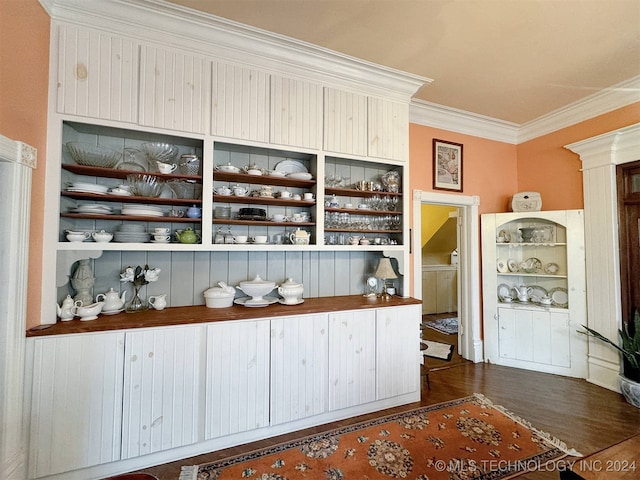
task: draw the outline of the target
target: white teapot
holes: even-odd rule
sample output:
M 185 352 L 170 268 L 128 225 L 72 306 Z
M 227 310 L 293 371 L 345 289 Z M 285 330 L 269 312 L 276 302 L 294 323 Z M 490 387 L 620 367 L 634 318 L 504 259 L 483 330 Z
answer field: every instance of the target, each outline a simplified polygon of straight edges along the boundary
M 248 189 L 239 185 L 237 185 L 233 187 L 233 192 L 235 196 L 246 196 L 248 193 Z
M 287 280 L 279 286 L 277 291 L 283 298 L 282 303 L 286 305 L 293 305 L 301 303 L 304 301 L 300 298 L 304 292 L 303 284 L 297 283 L 291 278 L 287 278 Z
M 98 294 L 96 297 L 96 302 L 104 301 L 103 312 L 116 312 L 121 310 L 124 308 L 126 292 L 127 291 L 123 291 L 121 295 L 112 288 L 109 291 L 103 294 Z
M 518 299 L 518 300 L 522 302 L 526 302 L 532 290 L 531 287 L 529 287 L 525 285 L 520 285 L 516 287 L 516 288 Z
M 63 301 L 61 306 L 56 304 L 57 314 L 61 321 L 68 321 L 73 319 L 75 315 L 73 309 L 74 307 L 82 305 L 82 301 L 74 301 L 70 295 L 68 295 Z

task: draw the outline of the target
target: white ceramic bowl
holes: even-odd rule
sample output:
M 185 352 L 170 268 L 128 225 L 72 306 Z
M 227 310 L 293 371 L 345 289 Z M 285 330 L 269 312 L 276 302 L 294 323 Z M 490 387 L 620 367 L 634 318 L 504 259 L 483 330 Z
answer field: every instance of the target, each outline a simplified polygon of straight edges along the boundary
M 211 287 L 204 292 L 206 307 L 211 308 L 221 308 L 232 307 L 235 295 L 235 288 L 229 286 L 222 282 L 220 282 L 218 287 Z

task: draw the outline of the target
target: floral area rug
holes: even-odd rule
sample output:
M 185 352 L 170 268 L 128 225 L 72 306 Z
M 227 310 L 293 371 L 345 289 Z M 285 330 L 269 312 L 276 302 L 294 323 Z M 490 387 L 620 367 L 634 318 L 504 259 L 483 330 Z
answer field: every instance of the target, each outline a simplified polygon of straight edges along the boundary
M 203 465 L 182 467 L 180 480 L 375 480 L 398 478 L 416 480 L 493 480 L 509 478 L 524 472 L 544 468 L 549 471 L 553 462 L 567 455 L 580 455 L 572 450 L 568 450 L 564 443 L 534 428 L 525 421 L 511 414 L 482 395 L 473 396 L 364 422 Z
M 444 318 L 433 321 L 426 321 L 422 323 L 422 327 L 430 328 L 445 334 L 458 334 L 458 317 L 453 317 L 451 318 Z

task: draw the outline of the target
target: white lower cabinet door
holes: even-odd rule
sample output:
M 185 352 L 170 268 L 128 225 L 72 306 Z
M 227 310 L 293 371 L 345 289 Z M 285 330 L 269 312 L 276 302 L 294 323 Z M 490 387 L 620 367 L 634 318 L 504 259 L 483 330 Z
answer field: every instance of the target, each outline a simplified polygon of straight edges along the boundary
M 224 322 L 207 326 L 207 364 L 205 438 L 210 439 L 269 426 L 270 328 L 270 321 L 266 319 L 252 321 Z
M 274 425 L 324 413 L 327 409 L 328 322 L 327 314 L 277 318 L 271 320 L 271 390 L 270 423 Z
M 329 410 L 333 411 L 374 401 L 376 396 L 376 312 L 373 308 L 360 311 L 349 311 L 329 314 Z
M 123 413 L 122 458 L 129 458 L 195 443 L 203 439 L 202 408 L 204 402 L 203 381 L 205 326 L 177 326 L 173 327 L 127 331 L 126 338 Z
M 526 363 L 533 363 L 558 367 L 567 368 L 571 367 L 571 333 L 568 313 L 544 310 L 540 309 L 535 310 L 508 308 L 498 308 L 498 343 L 500 359 Z
M 401 307 L 377 309 L 376 314 L 376 344 L 377 360 L 376 364 L 377 384 L 377 399 L 379 400 L 413 392 L 419 389 L 420 343 L 420 331 L 421 309 L 420 304 Z
M 28 340 L 33 348 L 32 394 L 30 432 L 29 463 L 29 478 L 37 478 L 119 460 L 121 441 L 123 359 L 124 355 L 124 333 L 87 333 L 76 335 L 44 337 Z

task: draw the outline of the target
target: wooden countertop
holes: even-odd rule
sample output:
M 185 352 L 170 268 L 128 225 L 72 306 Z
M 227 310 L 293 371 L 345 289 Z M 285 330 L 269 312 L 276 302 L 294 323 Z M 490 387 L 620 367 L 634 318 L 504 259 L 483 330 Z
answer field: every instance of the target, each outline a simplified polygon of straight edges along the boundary
M 208 308 L 204 306 L 172 307 L 159 311 L 152 309 L 142 312 L 128 314 L 124 313 L 113 315 L 101 315 L 95 320 L 88 321 L 74 320 L 56 323 L 50 326 L 35 327 L 25 332 L 28 337 L 84 333 L 117 330 L 182 325 L 223 321 L 240 320 L 321 313 L 398 306 L 421 304 L 421 300 L 412 298 L 392 297 L 387 300 L 380 298 L 355 295 L 347 296 L 308 298 L 302 304 L 291 306 L 276 303 L 266 307 L 252 308 L 237 305 L 227 308 Z

